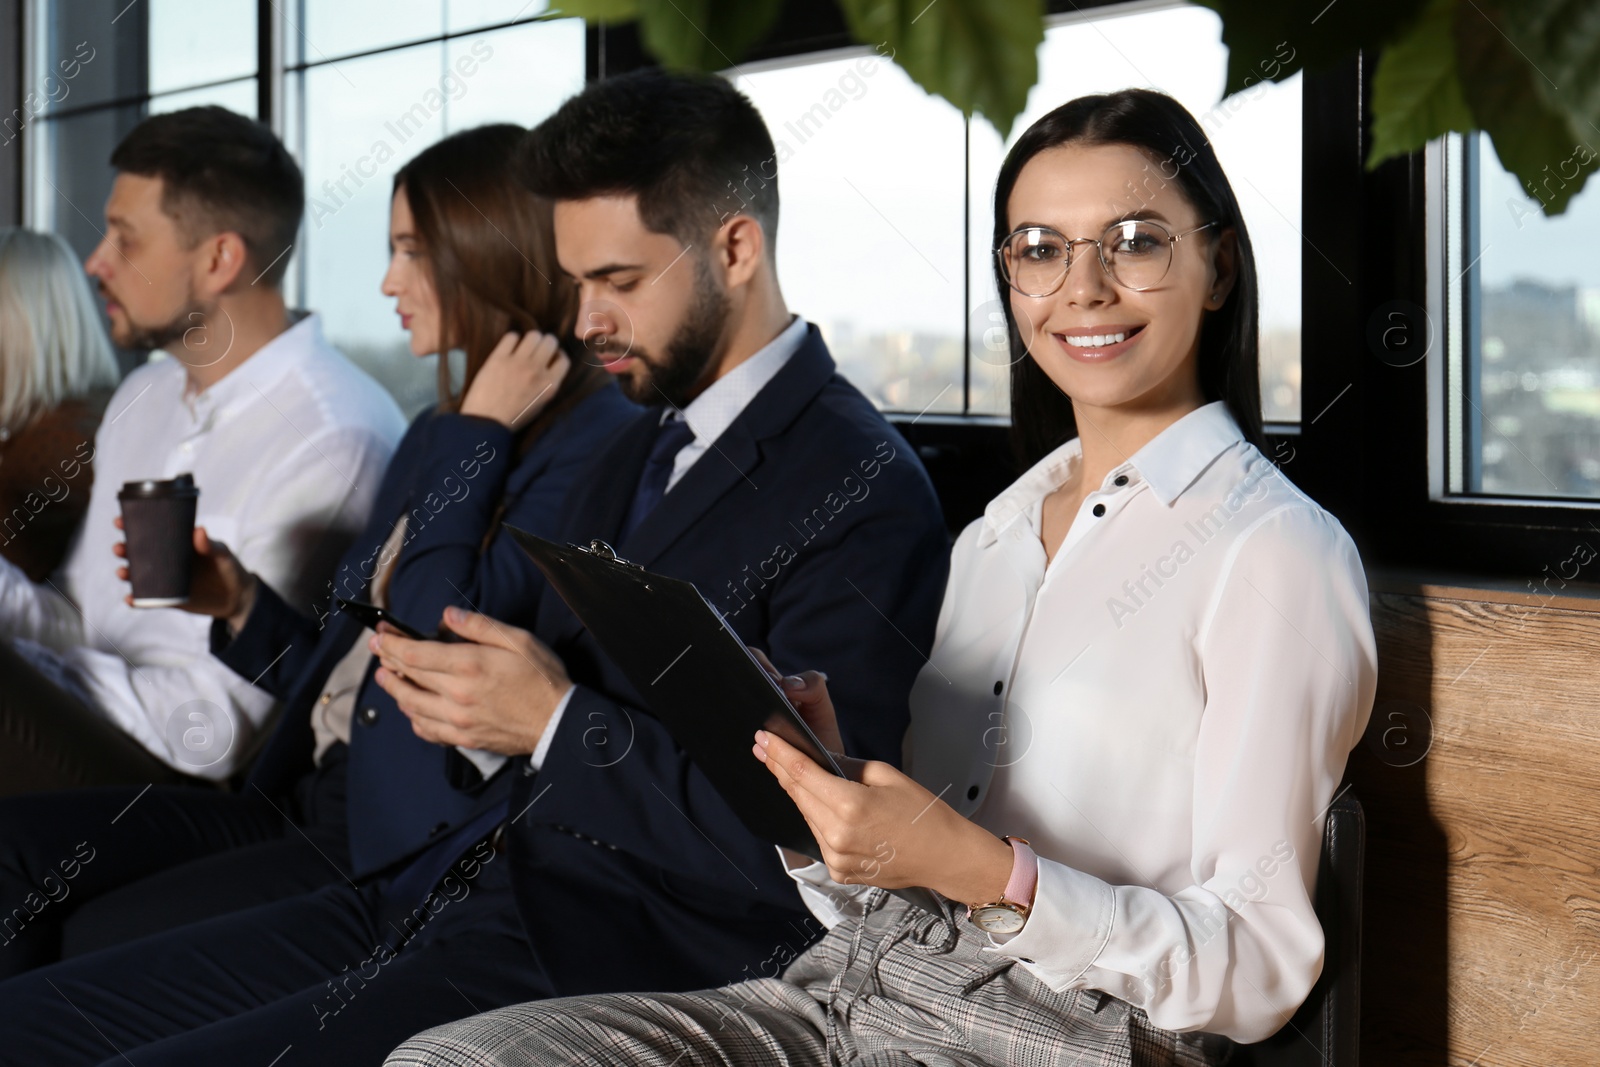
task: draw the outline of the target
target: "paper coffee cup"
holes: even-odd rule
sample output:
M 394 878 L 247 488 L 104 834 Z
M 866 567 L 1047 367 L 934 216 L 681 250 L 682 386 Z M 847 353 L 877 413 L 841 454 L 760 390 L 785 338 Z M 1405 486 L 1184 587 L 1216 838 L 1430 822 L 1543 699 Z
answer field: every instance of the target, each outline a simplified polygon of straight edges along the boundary
M 199 492 L 190 473 L 186 473 L 169 480 L 126 481 L 118 495 L 126 540 L 127 561 L 133 601 L 135 607 L 170 607 L 185 603 L 189 597 L 193 551 L 193 534 Z

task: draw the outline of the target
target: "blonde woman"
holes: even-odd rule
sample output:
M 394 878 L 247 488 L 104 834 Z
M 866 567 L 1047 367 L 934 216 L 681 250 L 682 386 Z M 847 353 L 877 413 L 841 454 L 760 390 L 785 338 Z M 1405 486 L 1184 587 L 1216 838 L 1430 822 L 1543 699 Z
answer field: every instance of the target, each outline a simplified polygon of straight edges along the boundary
M 99 322 L 82 267 L 67 244 L 56 235 L 7 226 L 0 229 L 0 555 L 36 582 L 45 580 L 61 562 L 88 504 L 96 431 L 119 374 L 111 348 Z

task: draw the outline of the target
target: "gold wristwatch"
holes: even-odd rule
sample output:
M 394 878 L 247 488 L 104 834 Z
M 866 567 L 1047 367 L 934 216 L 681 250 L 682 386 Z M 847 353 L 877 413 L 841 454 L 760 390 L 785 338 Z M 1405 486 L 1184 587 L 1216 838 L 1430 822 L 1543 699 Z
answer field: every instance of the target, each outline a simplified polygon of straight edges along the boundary
M 1014 859 L 1011 875 L 1001 897 L 995 901 L 979 904 L 969 904 L 967 918 L 988 934 L 1010 935 L 1020 932 L 1026 923 L 1030 912 L 1037 884 L 1037 860 L 1027 840 L 1009 835 L 1002 839 L 1012 846 Z

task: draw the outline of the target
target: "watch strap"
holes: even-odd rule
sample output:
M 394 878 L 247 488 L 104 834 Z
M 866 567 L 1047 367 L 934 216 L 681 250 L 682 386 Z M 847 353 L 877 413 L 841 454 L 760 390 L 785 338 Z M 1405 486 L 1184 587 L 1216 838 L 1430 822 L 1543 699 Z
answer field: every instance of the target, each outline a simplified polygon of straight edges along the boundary
M 1037 856 L 1032 850 L 1027 840 L 1008 835 L 1004 839 L 1012 846 L 1014 853 L 1013 868 L 1003 894 L 1005 900 L 1031 910 L 1036 892 L 1038 876 Z

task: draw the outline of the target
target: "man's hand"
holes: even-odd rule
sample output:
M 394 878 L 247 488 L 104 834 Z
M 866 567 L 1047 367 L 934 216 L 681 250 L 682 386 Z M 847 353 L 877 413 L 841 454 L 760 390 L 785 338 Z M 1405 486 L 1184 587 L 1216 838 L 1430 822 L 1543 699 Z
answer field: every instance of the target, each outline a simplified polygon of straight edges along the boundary
M 512 755 L 530 754 L 535 750 L 557 705 L 572 685 L 559 658 L 531 633 L 452 606 L 444 611 L 443 626 L 465 639 L 462 643 L 410 640 L 383 623 L 369 646 L 382 663 L 374 678 L 408 717 L 417 736 L 429 742 Z
M 203 526 L 193 530 L 193 556 L 189 599 L 176 608 L 191 613 L 226 619 L 233 633 L 237 634 L 243 627 L 255 602 L 257 577 L 245 568 L 224 542 L 211 540 Z M 125 541 L 113 544 L 113 553 L 123 559 L 128 558 Z M 124 581 L 129 581 L 128 567 L 124 565 L 117 568 L 117 576 Z M 115 516 L 112 523 L 119 531 L 123 529 L 122 517 Z M 125 603 L 132 605 L 132 593 L 125 596 Z

